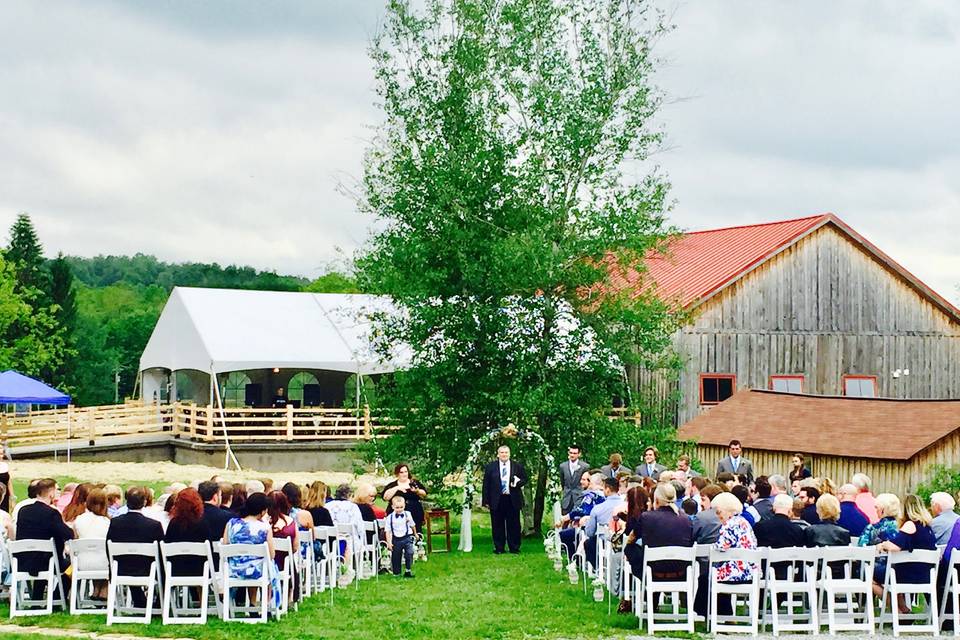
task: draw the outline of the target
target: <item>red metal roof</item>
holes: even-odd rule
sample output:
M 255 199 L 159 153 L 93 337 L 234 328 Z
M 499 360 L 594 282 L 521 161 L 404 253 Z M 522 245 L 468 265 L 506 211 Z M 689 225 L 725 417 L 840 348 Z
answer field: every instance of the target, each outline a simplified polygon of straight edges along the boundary
M 647 275 L 643 276 L 633 271 L 616 278 L 629 286 L 637 286 L 642 279 L 654 281 L 658 298 L 676 301 L 685 308 L 704 299 L 747 271 L 830 218 L 829 213 L 794 220 L 685 233 L 671 242 L 666 255 L 656 254 L 646 258 Z
M 896 275 L 905 280 L 922 295 L 954 319 L 960 323 L 960 311 L 945 299 L 831 213 L 825 213 L 814 216 L 775 222 L 685 233 L 670 241 L 666 254 L 652 253 L 645 259 L 646 273 L 641 274 L 634 270 L 624 271 L 612 267 L 611 280 L 616 287 L 643 290 L 652 282 L 659 299 L 677 302 L 683 309 L 697 305 L 749 272 L 760 264 L 825 224 L 832 224 Z

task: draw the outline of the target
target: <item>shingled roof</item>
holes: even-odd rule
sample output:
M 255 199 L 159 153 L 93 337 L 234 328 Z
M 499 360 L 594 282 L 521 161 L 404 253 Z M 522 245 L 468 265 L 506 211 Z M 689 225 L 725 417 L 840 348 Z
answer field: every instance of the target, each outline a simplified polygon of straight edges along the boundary
M 831 225 L 876 260 L 896 277 L 901 279 L 954 320 L 960 323 L 960 311 L 945 299 L 833 214 L 825 213 L 802 218 L 758 224 L 684 233 L 669 243 L 666 254 L 654 253 L 645 258 L 646 272 L 641 274 L 635 270 L 622 271 L 614 268 L 611 274 L 612 283 L 619 288 L 645 289 L 651 283 L 660 299 L 677 302 L 683 309 L 696 307 L 763 264 L 770 259 L 826 225 Z
M 905 461 L 960 428 L 960 400 L 909 400 L 806 395 L 759 390 L 742 390 L 730 398 L 689 421 L 679 429 L 677 436 L 704 444 L 726 446 L 732 438 L 742 440 L 744 448 L 788 452 L 802 451 L 814 454 Z

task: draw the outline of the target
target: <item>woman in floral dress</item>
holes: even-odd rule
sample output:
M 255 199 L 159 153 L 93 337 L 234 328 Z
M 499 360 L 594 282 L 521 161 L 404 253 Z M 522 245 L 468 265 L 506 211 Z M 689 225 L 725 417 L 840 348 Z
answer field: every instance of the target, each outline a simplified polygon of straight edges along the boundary
M 721 493 L 710 503 L 722 525 L 713 548 L 723 551 L 731 549 L 756 549 L 758 545 L 754 532 L 742 514 L 743 506 L 737 497 L 730 493 Z M 729 583 L 741 583 L 751 581 L 754 572 L 760 569 L 752 563 L 736 559 L 716 564 L 717 581 Z M 695 609 L 699 615 L 706 615 L 709 572 L 703 572 L 700 583 L 695 604 Z M 729 616 L 732 612 L 730 597 L 726 596 L 717 599 L 717 614 Z
M 279 575 L 273 559 L 275 554 L 271 526 L 263 521 L 268 505 L 267 497 L 262 493 L 254 493 L 248 497 L 245 504 L 244 517 L 231 519 L 226 526 L 222 540 L 223 544 L 267 544 L 269 551 L 269 560 L 265 562 L 256 556 L 242 556 L 228 558 L 228 569 L 232 578 L 249 579 L 261 579 L 264 570 L 268 571 L 269 584 L 269 608 L 274 611 L 279 609 L 281 598 Z M 255 606 L 257 589 L 248 589 L 248 601 Z

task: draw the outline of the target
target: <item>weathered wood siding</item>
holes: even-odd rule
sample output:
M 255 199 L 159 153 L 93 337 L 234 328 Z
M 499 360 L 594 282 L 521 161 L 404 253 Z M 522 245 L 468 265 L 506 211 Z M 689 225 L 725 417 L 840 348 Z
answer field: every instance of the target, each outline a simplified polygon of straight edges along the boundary
M 849 481 L 855 473 L 866 473 L 871 479 L 874 493 L 889 492 L 901 496 L 913 489 L 923 476 L 912 472 L 914 468 L 919 468 L 916 458 L 911 462 L 902 461 L 867 459 L 858 459 L 836 456 L 805 454 L 814 477 L 828 477 L 839 485 Z M 791 468 L 791 459 L 793 452 L 783 452 L 745 449 L 743 456 L 750 460 L 757 475 L 788 474 Z M 698 445 L 693 453 L 703 464 L 707 475 L 712 478 L 716 474 L 717 462 L 728 454 L 727 447 L 712 445 Z
M 907 472 L 906 482 L 912 489 L 929 477 L 929 471 L 933 465 L 943 465 L 951 467 L 960 464 L 960 431 L 957 431 L 917 454 L 912 459 Z
M 879 396 L 907 398 L 960 398 L 960 328 L 952 319 L 865 252 L 831 224 L 811 234 L 703 304 L 692 324 L 679 331 L 675 343 L 685 362 L 680 382 L 681 395 L 678 422 L 682 424 L 706 408 L 699 405 L 699 374 L 704 373 L 735 374 L 738 388 L 767 388 L 770 375 L 805 375 L 804 393 L 841 395 L 843 375 L 876 375 Z M 892 379 L 892 370 L 908 368 L 911 375 Z

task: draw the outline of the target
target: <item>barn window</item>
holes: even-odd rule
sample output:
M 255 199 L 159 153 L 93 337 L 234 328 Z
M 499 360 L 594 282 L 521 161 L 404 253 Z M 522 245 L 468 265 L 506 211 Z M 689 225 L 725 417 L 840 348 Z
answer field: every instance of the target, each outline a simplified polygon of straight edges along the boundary
M 803 393 L 803 389 L 805 380 L 805 376 L 801 375 L 774 375 L 770 376 L 769 387 L 772 391 L 791 393 Z
M 844 375 L 842 380 L 844 395 L 852 397 L 877 397 L 877 376 Z
M 736 376 L 732 374 L 701 374 L 700 379 L 700 405 L 712 405 L 717 404 L 732 396 L 736 387 Z

